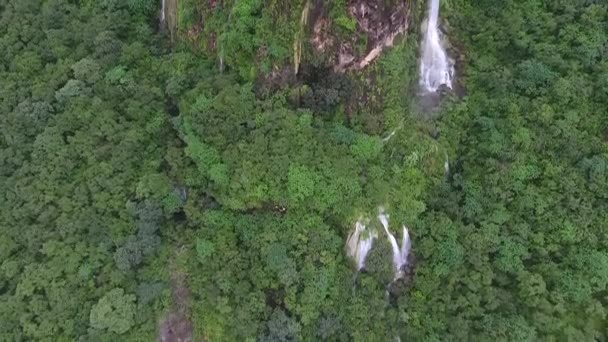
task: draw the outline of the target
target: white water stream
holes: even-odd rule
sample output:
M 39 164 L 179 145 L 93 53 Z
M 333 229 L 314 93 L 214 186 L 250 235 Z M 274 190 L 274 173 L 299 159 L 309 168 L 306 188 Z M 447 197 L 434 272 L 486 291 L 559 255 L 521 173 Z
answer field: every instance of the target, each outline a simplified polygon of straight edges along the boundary
M 166 17 L 165 12 L 166 4 L 166 0 L 162 0 L 161 6 L 161 10 L 160 21 L 162 25 L 165 21 Z
M 365 260 L 367 256 L 373 245 L 374 238 L 377 238 L 377 233 L 375 232 L 368 231 L 365 225 L 362 220 L 358 220 L 355 225 L 355 231 L 351 233 L 347 240 L 347 253 L 350 257 L 354 259 L 357 264 L 357 269 L 360 270 L 365 267 Z
M 452 80 L 454 72 L 454 63 L 448 56 L 443 46 L 440 33 L 438 28 L 439 8 L 440 0 L 430 0 L 429 17 L 427 21 L 427 27 L 422 45 L 420 73 L 420 86 L 427 92 L 433 93 L 437 91 L 442 84 L 452 89 Z
M 377 232 L 372 230 L 367 229 L 366 223 L 361 219 L 356 222 L 354 231 L 349 236 L 347 240 L 346 247 L 348 256 L 352 258 L 357 263 L 357 270 L 362 270 L 365 266 L 365 259 L 372 248 L 374 240 L 378 238 Z M 389 215 L 385 213 L 384 209 L 380 206 L 378 218 L 384 229 L 387 235 L 388 240 L 392 247 L 393 256 L 392 259 L 395 271 L 395 280 L 404 276 L 403 271 L 408 262 L 408 258 L 411 248 L 411 244 L 408 229 L 403 225 L 403 234 L 400 248 L 395 237 L 389 229 Z
M 389 220 L 389 215 L 384 212 L 383 208 L 380 208 L 380 211 L 378 217 L 384 228 L 387 235 L 389 241 L 392 247 L 393 255 L 393 264 L 395 268 L 395 280 L 403 276 L 403 268 L 408 264 L 408 258 L 411 247 L 411 243 L 408 230 L 404 224 L 403 229 L 403 235 L 401 245 L 401 247 L 398 246 L 397 240 L 394 235 L 390 232 L 388 220 Z

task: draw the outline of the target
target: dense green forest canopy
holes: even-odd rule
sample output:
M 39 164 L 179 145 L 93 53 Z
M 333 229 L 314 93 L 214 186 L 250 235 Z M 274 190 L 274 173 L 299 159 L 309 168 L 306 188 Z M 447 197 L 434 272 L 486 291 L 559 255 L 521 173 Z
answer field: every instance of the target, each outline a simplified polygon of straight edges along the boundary
M 464 96 L 447 95 L 432 116 L 417 109 L 418 50 L 426 3 L 406 0 L 311 1 L 253 0 L 166 0 L 164 20 L 159 24 L 160 0 L 0 0 L 0 341 L 172 341 L 187 337 L 200 341 L 468 341 L 605 340 L 608 335 L 608 7 L 604 1 L 442 0 L 442 27 L 454 45 L 449 52 L 458 56 L 457 79 Z M 312 45 L 320 22 L 327 41 L 344 42 L 362 55 L 374 44 L 348 8 L 353 3 L 370 3 L 388 14 L 393 8 L 405 8 L 412 24 L 378 59 L 361 71 L 334 72 L 332 51 L 319 52 Z M 361 273 L 345 253 L 345 241 L 359 219 L 376 217 L 378 205 L 387 208 L 392 222 L 407 224 L 412 235 L 412 267 L 406 278 L 394 280 L 390 246 L 377 221 L 369 224 L 380 233 Z

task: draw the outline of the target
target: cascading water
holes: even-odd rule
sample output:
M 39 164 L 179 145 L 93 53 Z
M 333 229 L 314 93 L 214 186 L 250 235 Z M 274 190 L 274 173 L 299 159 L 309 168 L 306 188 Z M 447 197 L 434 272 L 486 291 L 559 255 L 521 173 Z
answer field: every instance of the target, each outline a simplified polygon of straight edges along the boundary
M 387 234 L 388 239 L 392 247 L 393 255 L 393 262 L 395 269 L 395 279 L 401 278 L 403 275 L 403 270 L 408 262 L 408 258 L 411 247 L 411 242 L 409 237 L 409 233 L 406 227 L 403 225 L 403 236 L 401 245 L 400 249 L 396 239 L 389 229 L 389 222 L 388 224 L 389 215 L 384 212 L 383 208 L 380 208 L 380 211 L 378 217 Z
M 160 19 L 161 24 L 164 24 L 166 18 L 165 15 L 166 4 L 166 0 L 162 0 L 161 6 L 161 10 Z
M 429 17 L 427 23 L 427 27 L 422 46 L 421 56 L 420 77 L 420 85 L 426 92 L 433 93 L 437 91 L 442 84 L 452 89 L 452 80 L 454 72 L 454 63 L 448 56 L 443 46 L 440 33 L 438 28 L 439 8 L 440 0 L 430 0 L 430 4 Z
M 347 255 L 353 259 L 357 265 L 357 270 L 362 270 L 365 266 L 365 259 L 372 248 L 374 240 L 379 237 L 376 231 L 368 229 L 362 218 L 356 222 L 354 231 L 349 236 L 347 240 L 346 247 Z M 408 264 L 408 258 L 411 248 L 411 244 L 408 229 L 403 225 L 403 236 L 400 248 L 395 236 L 389 231 L 389 215 L 385 213 L 384 209 L 380 206 L 378 218 L 386 233 L 389 241 L 392 247 L 393 256 L 392 260 L 395 270 L 395 280 L 404 277 L 404 270 Z
M 374 232 L 370 232 L 366 229 L 366 225 L 360 220 L 355 223 L 355 229 L 350 235 L 347 240 L 347 253 L 350 257 L 354 259 L 357 264 L 357 269 L 360 270 L 365 267 L 365 260 L 367 256 L 373 245 L 374 238 L 377 238 L 377 234 Z

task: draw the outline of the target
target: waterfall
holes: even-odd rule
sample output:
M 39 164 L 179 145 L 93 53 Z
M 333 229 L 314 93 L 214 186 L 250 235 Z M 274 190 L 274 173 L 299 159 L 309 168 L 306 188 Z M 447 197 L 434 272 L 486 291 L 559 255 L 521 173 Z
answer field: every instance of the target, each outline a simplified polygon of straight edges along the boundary
M 166 18 L 165 18 L 166 0 L 162 0 L 161 7 L 161 11 L 160 20 L 161 24 L 164 24 Z
M 393 262 L 395 269 L 395 279 L 401 278 L 403 269 L 408 263 L 408 258 L 411 247 L 411 243 L 408 230 L 404 225 L 403 228 L 403 236 L 401 246 L 400 248 L 394 235 L 390 232 L 388 223 L 389 215 L 385 213 L 383 208 L 380 208 L 378 218 L 383 226 L 388 238 L 390 245 L 391 243 L 393 254 Z
M 454 72 L 453 61 L 450 60 L 442 45 L 440 33 L 438 28 L 439 8 L 439 4 L 440 0 L 430 0 L 430 5 L 429 16 L 427 24 L 427 28 L 422 46 L 420 73 L 420 83 L 423 89 L 427 92 L 436 92 L 442 84 L 452 89 L 452 79 Z
M 350 233 L 346 243 L 346 249 L 347 255 L 355 261 L 357 265 L 357 270 L 362 270 L 365 266 L 365 259 L 372 248 L 374 240 L 379 237 L 374 230 L 368 230 L 364 220 L 360 219 L 356 222 L 354 231 Z M 378 216 L 377 216 L 385 231 L 392 248 L 392 260 L 395 271 L 395 280 L 404 277 L 404 269 L 408 264 L 408 258 L 411 248 L 411 243 L 407 227 L 403 225 L 403 234 L 400 248 L 394 235 L 389 231 L 389 215 L 385 213 L 384 208 L 380 206 Z
M 365 260 L 367 256 L 373 245 L 373 241 L 378 235 L 374 232 L 368 232 L 364 223 L 360 220 L 355 223 L 355 229 L 348 238 L 346 247 L 348 256 L 354 259 L 357 264 L 357 269 L 360 270 L 365 267 Z

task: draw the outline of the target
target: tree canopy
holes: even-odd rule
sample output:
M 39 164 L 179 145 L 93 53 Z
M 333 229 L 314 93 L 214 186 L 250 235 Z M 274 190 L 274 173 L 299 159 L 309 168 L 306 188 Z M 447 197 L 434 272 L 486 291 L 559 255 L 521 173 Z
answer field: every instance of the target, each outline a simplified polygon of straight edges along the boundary
M 420 109 L 417 82 L 420 27 L 425 15 L 425 2 L 386 0 L 332 1 L 165 1 L 165 20 L 159 24 L 160 0 L 0 0 L 0 341 L 164 341 L 181 334 L 205 341 L 467 341 L 604 340 L 607 334 L 608 222 L 608 5 L 601 1 L 444 0 L 441 7 L 442 29 L 449 38 L 448 52 L 456 61 L 458 89 L 446 93 L 431 114 Z M 412 25 L 363 70 L 336 69 L 337 54 L 358 55 L 374 47 L 373 26 L 388 23 L 406 12 Z M 377 217 L 379 205 L 389 213 L 395 235 L 403 223 L 410 229 L 413 249 L 407 276 L 395 280 L 391 246 Z M 370 231 L 378 233 L 361 272 L 345 251 L 345 244 L 358 219 L 366 222 Z M 349 6 L 380 9 L 362 20 Z

